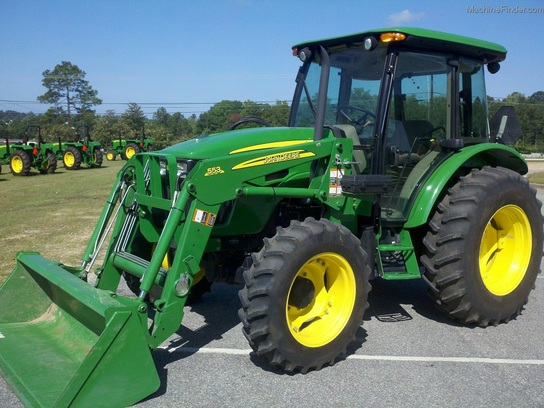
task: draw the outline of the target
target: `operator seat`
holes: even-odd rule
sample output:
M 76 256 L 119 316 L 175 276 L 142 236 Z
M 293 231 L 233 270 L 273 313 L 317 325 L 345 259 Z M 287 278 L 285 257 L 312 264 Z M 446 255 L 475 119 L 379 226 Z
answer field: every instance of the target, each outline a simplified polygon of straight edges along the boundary
M 366 167 L 367 163 L 365 153 L 362 149 L 360 140 L 355 127 L 353 125 L 345 124 L 336 124 L 335 127 L 341 130 L 345 135 L 345 136 L 353 141 L 353 160 L 354 164 L 352 165 L 356 174 L 361 174 Z M 357 148 L 355 147 L 360 146 Z

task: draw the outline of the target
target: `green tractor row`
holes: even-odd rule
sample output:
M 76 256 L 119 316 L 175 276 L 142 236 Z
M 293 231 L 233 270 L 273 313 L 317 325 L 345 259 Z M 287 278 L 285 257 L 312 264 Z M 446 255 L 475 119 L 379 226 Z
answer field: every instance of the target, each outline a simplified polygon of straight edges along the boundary
M 88 126 L 77 126 L 73 141 L 62 142 L 60 135 L 58 141 L 55 145 L 58 159 L 63 161 L 64 167 L 68 170 L 75 170 L 80 168 L 82 164 L 90 168 L 99 167 L 102 165 L 103 159 L 103 149 L 101 143 L 96 141 L 92 141 Z
M 51 174 L 56 171 L 58 160 L 62 161 L 66 170 L 76 170 L 84 163 L 87 167 L 100 167 L 103 160 L 102 145 L 98 142 L 92 142 L 87 125 L 78 127 L 73 141 L 63 142 L 60 136 L 57 143 L 45 143 L 41 134 L 41 126 L 31 125 L 26 128 L 24 137 L 21 142 L 12 143 L 7 136 L 4 144 L 0 145 L 0 164 L 9 165 L 13 175 L 20 176 L 28 175 L 33 167 L 43 174 Z
M 112 141 L 111 149 L 106 152 L 106 157 L 108 161 L 115 161 L 118 155 L 124 160 L 127 160 L 136 154 L 142 152 L 148 152 L 153 151 L 153 140 L 145 137 L 145 133 L 143 129 L 140 138 L 137 133 L 133 138 L 123 139 L 121 136 L 120 138 Z
M 5 144 L 0 145 L 0 164 L 9 165 L 13 175 L 18 176 L 24 176 L 29 174 L 33 167 L 43 174 L 50 174 L 55 172 L 57 165 L 57 158 L 55 152 L 55 147 L 51 144 L 44 143 L 39 126 L 27 126 L 23 139 L 19 142 L 10 142 L 9 138 L 6 134 L 5 140 Z
M 333 363 L 350 348 L 362 323 L 373 279 L 398 280 L 423 279 L 436 306 L 452 319 L 467 325 L 494 326 L 518 317 L 527 301 L 540 269 L 543 247 L 543 220 L 536 192 L 522 175 L 529 171 L 523 157 L 489 129 L 484 70 L 495 73 L 506 56 L 505 48 L 495 43 L 423 29 L 394 28 L 301 43 L 292 49 L 302 63 L 297 75 L 288 127 L 240 129 L 193 139 L 156 152 L 136 154 L 121 169 L 78 267 L 48 260 L 35 252 L 19 252 L 16 267 L 0 289 L 0 366 L 7 381 L 26 404 L 40 406 L 128 406 L 158 390 L 160 382 L 151 353 L 179 329 L 188 297 L 213 282 L 239 282 L 242 330 L 254 352 L 264 360 L 289 372 L 314 370 Z M 123 295 L 119 288 L 123 279 L 135 295 Z M 93 284 L 86 282 L 90 272 L 97 276 Z

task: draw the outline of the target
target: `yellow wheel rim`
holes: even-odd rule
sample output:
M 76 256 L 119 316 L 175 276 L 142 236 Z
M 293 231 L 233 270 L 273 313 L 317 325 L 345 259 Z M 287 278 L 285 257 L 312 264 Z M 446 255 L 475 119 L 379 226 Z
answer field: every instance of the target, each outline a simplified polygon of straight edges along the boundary
M 66 152 L 64 155 L 64 163 L 69 167 L 70 167 L 74 166 L 75 162 L 75 158 L 74 154 L 70 152 Z
M 125 151 L 125 154 L 128 160 L 130 158 L 136 153 L 134 148 L 132 147 L 127 147 Z
M 487 224 L 482 237 L 479 254 L 479 264 L 481 277 L 486 288 L 493 294 L 497 296 L 505 296 L 514 291 L 522 281 L 528 268 L 532 252 L 532 232 L 528 217 L 520 207 L 513 205 L 508 205 L 499 209 L 491 218 Z
M 18 156 L 14 156 L 11 160 L 11 166 L 12 170 L 16 173 L 20 173 L 23 171 L 24 165 L 22 158 Z
M 110 162 L 111 161 L 113 160 L 113 154 L 111 153 L 107 153 L 107 158 Z
M 333 341 L 342 331 L 351 317 L 356 297 L 356 284 L 353 270 L 345 258 L 335 253 L 326 252 L 316 255 L 303 265 L 297 273 L 289 290 L 286 308 L 286 319 L 292 336 L 301 344 L 308 347 L 320 347 Z

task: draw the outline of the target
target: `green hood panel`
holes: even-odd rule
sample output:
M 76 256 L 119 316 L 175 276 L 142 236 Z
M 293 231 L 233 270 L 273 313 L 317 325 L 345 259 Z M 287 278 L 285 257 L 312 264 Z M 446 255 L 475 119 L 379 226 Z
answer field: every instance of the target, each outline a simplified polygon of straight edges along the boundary
M 204 136 L 177 144 L 168 148 L 161 150 L 161 154 L 168 154 L 176 157 L 197 160 L 212 158 L 236 154 L 248 151 L 264 150 L 274 148 L 293 145 L 310 142 L 313 140 L 313 128 L 251 128 L 231 131 Z

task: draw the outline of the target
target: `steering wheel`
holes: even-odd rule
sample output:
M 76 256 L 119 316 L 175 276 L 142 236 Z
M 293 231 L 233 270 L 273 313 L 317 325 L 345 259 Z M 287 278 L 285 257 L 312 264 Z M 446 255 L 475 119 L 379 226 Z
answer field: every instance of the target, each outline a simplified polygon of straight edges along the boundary
M 239 126 L 244 123 L 248 123 L 252 122 L 257 123 L 261 125 L 263 125 L 267 127 L 273 127 L 270 123 L 263 119 L 259 117 L 255 116 L 245 116 L 247 117 L 243 117 L 234 123 L 230 126 L 229 125 L 228 131 L 233 130 Z
M 339 107 L 338 109 L 339 113 L 346 119 L 348 120 L 351 125 L 358 126 L 365 125 L 369 117 L 375 118 L 376 114 L 367 109 L 348 105 L 349 106 Z M 346 111 L 358 111 L 364 113 L 357 119 L 352 119 Z
M 348 105 L 347 106 L 339 107 L 338 111 L 342 117 L 346 119 L 349 123 L 355 127 L 358 134 L 361 135 L 365 128 L 369 126 L 373 126 L 375 117 L 376 117 L 375 113 L 367 109 Z M 356 120 L 349 116 L 350 111 L 357 111 L 363 113 Z M 370 117 L 373 120 L 369 120 Z

